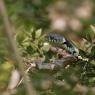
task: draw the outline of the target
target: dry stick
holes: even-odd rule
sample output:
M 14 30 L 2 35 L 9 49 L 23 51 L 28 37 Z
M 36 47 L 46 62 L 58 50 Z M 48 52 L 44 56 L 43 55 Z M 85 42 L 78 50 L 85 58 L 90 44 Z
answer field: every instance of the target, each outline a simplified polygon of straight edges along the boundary
M 27 70 L 25 71 L 26 75 L 32 67 L 32 66 L 33 65 L 29 66 Z M 22 83 L 23 79 L 22 77 L 21 79 L 17 85 L 17 87 Z
M 10 46 L 10 47 L 13 52 L 13 53 L 16 63 L 18 63 L 19 67 L 20 70 L 24 80 L 24 84 L 27 92 L 27 95 L 37 95 L 37 94 L 33 87 L 32 86 L 31 82 L 30 84 L 29 82 L 27 78 L 28 78 L 25 73 L 24 70 L 24 65 L 22 61 L 22 59 L 20 55 L 18 50 L 17 49 L 16 42 L 13 37 L 12 32 L 14 31 L 12 31 L 10 23 L 8 19 L 7 11 L 5 7 L 4 0 L 0 0 L 0 8 L 1 14 L 3 18 L 3 22 L 5 26 L 5 30 L 7 31 L 5 31 L 7 39 L 8 39 Z

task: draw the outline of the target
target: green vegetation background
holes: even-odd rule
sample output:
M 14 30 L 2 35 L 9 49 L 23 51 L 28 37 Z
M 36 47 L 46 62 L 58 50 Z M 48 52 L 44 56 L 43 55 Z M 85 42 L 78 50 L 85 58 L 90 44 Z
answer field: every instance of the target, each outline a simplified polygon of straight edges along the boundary
M 90 62 L 85 62 L 81 61 L 77 62 L 72 65 L 67 69 L 61 69 L 58 71 L 46 71 L 34 69 L 35 70 L 30 70 L 29 75 L 34 85 L 33 85 L 39 94 L 40 95 L 64 95 L 62 94 L 69 95 L 95 95 L 95 93 L 93 90 L 95 86 L 95 30 L 90 28 L 90 24 L 94 26 L 95 22 L 95 5 L 93 8 L 93 13 L 91 17 L 91 18 L 85 20 L 83 19 L 79 19 L 84 27 L 77 33 L 77 32 L 70 29 L 69 30 L 70 31 L 76 35 L 82 37 L 80 38 L 85 38 L 89 45 L 90 50 L 86 51 L 81 51 L 82 56 L 84 57 L 88 57 L 90 58 Z M 22 57 L 28 57 L 32 59 L 35 59 L 41 57 L 41 58 L 45 58 L 47 63 L 50 59 L 58 59 L 58 58 L 57 54 L 52 53 L 48 52 L 48 50 L 49 46 L 44 46 L 43 43 L 45 42 L 44 35 L 45 33 L 49 33 L 51 32 L 55 33 L 56 31 L 50 29 L 51 21 L 48 16 L 49 16 L 49 12 L 47 11 L 49 7 L 53 7 L 54 4 L 60 0 L 5 0 L 7 10 L 8 10 L 9 19 L 12 25 L 12 28 L 15 29 L 14 37 L 16 38 L 18 47 L 21 51 L 22 53 Z M 10 79 L 11 72 L 14 67 L 17 67 L 13 64 L 10 63 L 12 63 L 10 59 L 12 55 L 12 53 L 10 49 L 9 50 L 8 42 L 4 33 L 4 28 L 2 18 L 0 15 L 0 90 L 1 92 L 6 90 L 8 83 Z M 67 2 L 68 5 L 65 11 L 67 16 L 67 14 L 76 18 L 75 15 L 70 14 L 74 11 L 69 9 L 71 8 L 74 9 L 78 6 L 85 0 L 61 0 Z M 23 85 L 21 85 L 15 89 L 17 89 L 17 90 L 15 94 L 12 95 L 28 95 L 25 92 Z M 55 83 L 51 82 L 56 80 L 61 80 L 59 81 L 65 80 L 66 83 L 62 86 L 62 85 L 53 84 Z M 64 33 L 57 30 L 58 35 L 59 34 L 65 35 L 64 34 Z M 45 81 L 45 85 L 48 85 L 48 87 L 43 87 L 43 81 Z M 91 0 L 92 3 L 95 4 L 95 0 Z M 47 83 L 47 80 L 49 80 L 49 83 Z M 78 92 L 77 88 L 78 89 L 80 90 Z M 67 31 L 69 31 L 68 30 L 64 30 Z M 86 45 L 87 44 L 83 45 L 86 46 Z M 79 44 L 78 47 L 80 47 Z

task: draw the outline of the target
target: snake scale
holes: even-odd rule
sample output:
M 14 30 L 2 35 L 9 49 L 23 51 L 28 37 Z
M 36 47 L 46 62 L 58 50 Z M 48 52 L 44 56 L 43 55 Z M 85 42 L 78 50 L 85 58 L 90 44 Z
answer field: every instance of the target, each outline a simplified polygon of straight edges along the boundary
M 56 34 L 48 34 L 47 36 L 46 34 L 46 39 L 50 42 L 57 44 L 60 44 L 62 48 L 63 48 L 75 57 L 81 60 L 88 62 L 89 60 L 89 58 L 84 58 L 80 55 L 79 50 L 75 45 L 68 40 L 63 36 Z
M 65 38 L 65 37 L 55 34 L 48 34 L 46 37 L 46 39 L 50 42 L 57 44 L 58 43 L 59 44 L 66 50 L 73 55 L 77 57 L 79 56 L 79 51 L 77 47 L 76 49 L 76 46 Z

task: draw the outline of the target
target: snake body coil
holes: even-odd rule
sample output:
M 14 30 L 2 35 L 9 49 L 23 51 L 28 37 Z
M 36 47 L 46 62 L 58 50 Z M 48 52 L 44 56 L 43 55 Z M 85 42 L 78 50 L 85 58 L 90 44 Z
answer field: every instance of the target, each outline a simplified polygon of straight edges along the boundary
M 75 46 L 62 36 L 55 34 L 50 34 L 46 36 L 46 37 L 49 42 L 58 43 L 59 44 L 65 49 L 73 55 L 77 57 L 78 57 L 79 53 L 79 51 Z

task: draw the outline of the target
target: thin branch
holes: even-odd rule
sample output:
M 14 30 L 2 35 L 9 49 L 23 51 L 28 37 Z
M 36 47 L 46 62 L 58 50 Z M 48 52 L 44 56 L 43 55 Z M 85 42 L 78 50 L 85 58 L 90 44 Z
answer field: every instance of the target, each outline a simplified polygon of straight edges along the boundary
M 14 40 L 12 32 L 14 31 L 12 29 L 10 23 L 8 19 L 7 11 L 5 7 L 4 0 L 0 0 L 0 10 L 3 20 L 3 24 L 4 22 L 6 36 L 9 42 L 10 47 L 13 53 L 15 60 L 16 63 L 18 63 L 19 67 L 20 70 L 24 80 L 24 84 L 27 92 L 27 95 L 37 95 L 37 94 L 33 87 L 32 86 L 31 82 L 30 84 L 29 82 L 26 75 L 24 71 L 24 65 L 22 61 L 22 59 L 16 45 L 16 41 Z

